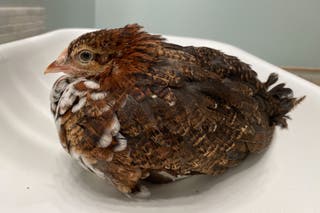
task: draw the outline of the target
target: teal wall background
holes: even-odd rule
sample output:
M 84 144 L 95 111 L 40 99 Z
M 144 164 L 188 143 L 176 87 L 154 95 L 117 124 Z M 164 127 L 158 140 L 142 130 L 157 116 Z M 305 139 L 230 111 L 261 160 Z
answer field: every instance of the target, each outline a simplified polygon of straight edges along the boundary
M 91 28 L 95 27 L 95 0 L 42 0 L 47 12 L 47 17 L 46 21 L 47 25 L 47 30 L 52 30 L 62 28 Z M 26 0 L 29 1 L 31 0 Z
M 320 67 L 320 0 L 307 0 L 303 1 L 299 0 L 246 0 L 237 1 L 213 0 L 163 0 L 159 1 L 145 0 L 95 0 L 95 25 L 100 28 L 111 27 L 117 27 L 136 22 L 145 26 L 146 30 L 157 33 L 196 37 L 212 39 L 229 43 L 239 47 L 277 65 Z

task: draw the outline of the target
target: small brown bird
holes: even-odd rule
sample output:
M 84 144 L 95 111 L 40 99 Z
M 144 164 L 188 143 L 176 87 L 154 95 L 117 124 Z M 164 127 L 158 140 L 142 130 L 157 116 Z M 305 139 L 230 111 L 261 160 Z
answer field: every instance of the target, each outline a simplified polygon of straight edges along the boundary
M 51 109 L 57 125 L 61 143 L 65 150 L 85 168 L 100 177 L 109 179 L 118 190 L 128 195 L 133 193 L 147 195 L 149 191 L 140 183 L 143 180 L 159 183 L 169 182 L 181 177 L 201 174 L 218 175 L 237 165 L 251 153 L 257 153 L 266 149 L 270 143 L 276 126 L 287 127 L 287 113 L 302 100 L 293 97 L 292 90 L 280 84 L 270 88 L 278 79 L 276 74 L 271 74 L 266 82 L 259 81 L 255 71 L 235 57 L 207 47 L 180 46 L 168 43 L 158 35 L 152 35 L 142 31 L 140 25 L 134 24 L 117 29 L 103 30 L 87 33 L 74 40 L 53 63 L 49 65 L 45 73 L 62 72 L 67 73 L 54 83 L 51 95 Z

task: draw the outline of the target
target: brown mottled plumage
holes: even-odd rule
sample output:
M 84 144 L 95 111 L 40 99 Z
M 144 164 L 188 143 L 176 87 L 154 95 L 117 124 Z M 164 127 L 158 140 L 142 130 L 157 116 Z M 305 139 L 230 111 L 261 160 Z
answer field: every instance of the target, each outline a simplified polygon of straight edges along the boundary
M 184 47 L 168 43 L 160 37 L 143 32 L 139 25 L 128 25 L 123 28 L 97 31 L 85 34 L 74 40 L 55 62 L 48 67 L 46 72 L 62 71 L 69 74 L 58 79 L 53 88 L 51 98 L 51 109 L 55 117 L 62 146 L 86 168 L 101 177 L 110 179 L 116 188 L 123 193 L 136 193 L 146 190 L 140 184 L 141 180 L 148 180 L 154 182 L 168 182 L 180 176 L 200 174 L 216 175 L 225 172 L 228 168 L 236 166 L 251 153 L 261 152 L 270 144 L 275 126 L 287 127 L 287 113 L 303 99 L 292 98 L 292 91 L 281 83 L 270 89 L 277 80 L 277 74 L 271 74 L 265 83 L 258 80 L 257 75 L 248 65 L 240 61 L 235 57 L 224 54 L 220 51 L 204 47 Z

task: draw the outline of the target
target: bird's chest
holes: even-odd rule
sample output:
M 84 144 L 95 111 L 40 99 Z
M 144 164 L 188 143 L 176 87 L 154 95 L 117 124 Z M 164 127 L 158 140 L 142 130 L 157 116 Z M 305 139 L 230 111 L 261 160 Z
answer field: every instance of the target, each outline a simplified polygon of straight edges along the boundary
M 100 91 L 100 85 L 96 82 L 82 78 L 76 79 L 64 76 L 63 75 L 55 84 L 52 90 L 51 97 L 51 109 L 54 116 L 61 143 L 64 149 L 85 168 L 100 177 L 105 178 L 106 171 L 101 166 L 101 162 L 106 163 L 113 161 L 114 153 L 126 150 L 127 146 L 126 139 L 120 134 L 120 123 L 114 109 L 116 102 L 112 97 L 110 97 L 107 91 Z

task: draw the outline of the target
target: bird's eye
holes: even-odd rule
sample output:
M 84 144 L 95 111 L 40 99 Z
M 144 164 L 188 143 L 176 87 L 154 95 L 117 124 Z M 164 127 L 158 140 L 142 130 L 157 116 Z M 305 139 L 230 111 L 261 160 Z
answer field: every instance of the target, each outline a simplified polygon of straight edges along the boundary
M 87 63 L 93 59 L 93 53 L 87 50 L 83 50 L 85 51 L 81 51 L 79 54 L 79 60 L 83 63 Z

